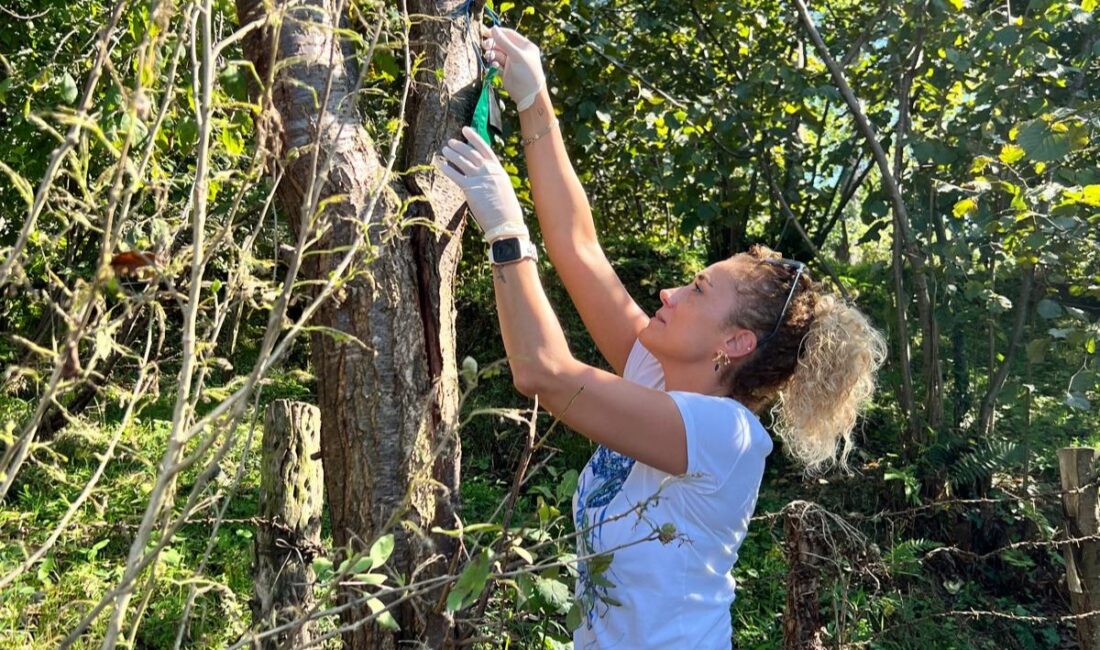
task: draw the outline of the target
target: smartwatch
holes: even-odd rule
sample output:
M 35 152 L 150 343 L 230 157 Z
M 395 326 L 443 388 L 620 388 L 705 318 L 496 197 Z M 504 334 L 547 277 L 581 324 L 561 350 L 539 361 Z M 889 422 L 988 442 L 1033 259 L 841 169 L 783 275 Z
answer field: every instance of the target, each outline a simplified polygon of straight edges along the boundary
M 499 265 L 511 263 L 526 258 L 538 260 L 537 250 L 532 242 L 528 238 L 510 237 L 505 237 L 492 242 L 489 249 L 489 259 L 492 264 Z

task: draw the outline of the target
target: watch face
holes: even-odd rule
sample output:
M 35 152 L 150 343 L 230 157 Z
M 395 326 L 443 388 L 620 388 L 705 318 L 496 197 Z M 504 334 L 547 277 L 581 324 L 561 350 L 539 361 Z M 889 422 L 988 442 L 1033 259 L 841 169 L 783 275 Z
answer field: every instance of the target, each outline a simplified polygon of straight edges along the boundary
M 507 238 L 498 240 L 492 243 L 493 260 L 498 263 L 513 261 L 519 259 L 520 255 L 520 243 L 518 238 Z

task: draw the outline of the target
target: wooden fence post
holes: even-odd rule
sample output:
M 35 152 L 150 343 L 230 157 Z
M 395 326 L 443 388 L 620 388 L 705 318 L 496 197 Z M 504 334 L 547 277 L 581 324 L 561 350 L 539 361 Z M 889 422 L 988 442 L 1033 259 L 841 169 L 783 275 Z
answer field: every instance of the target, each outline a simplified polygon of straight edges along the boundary
M 821 558 L 826 557 L 826 547 L 819 526 L 804 525 L 804 516 L 813 507 L 812 503 L 799 501 L 789 504 L 785 509 L 785 553 L 789 567 L 786 604 L 783 620 L 783 650 L 824 650 L 825 646 L 822 637 L 824 628 L 821 619 L 819 600 L 820 596 Z
M 1063 491 L 1062 501 L 1066 524 L 1066 530 L 1068 538 L 1078 538 L 1098 535 L 1098 493 L 1096 463 L 1096 450 L 1089 448 L 1064 448 L 1057 451 Z M 1063 544 L 1067 575 L 1067 583 L 1074 615 L 1100 611 L 1100 541 L 1092 540 L 1081 542 Z M 1087 616 L 1076 621 L 1077 636 L 1081 647 L 1090 650 L 1100 650 L 1100 616 Z
M 320 449 L 320 412 L 317 407 L 300 402 L 278 400 L 269 405 L 265 413 L 262 452 L 259 509 L 262 520 L 255 538 L 255 556 L 252 570 L 254 586 L 252 605 L 254 630 L 260 631 L 301 618 L 313 606 L 312 584 L 315 578 L 311 563 L 315 550 L 320 548 L 320 533 L 323 502 L 323 476 L 320 458 L 315 458 Z M 305 624 L 298 628 L 265 639 L 260 647 L 267 649 L 295 647 L 306 644 L 314 637 L 311 625 Z

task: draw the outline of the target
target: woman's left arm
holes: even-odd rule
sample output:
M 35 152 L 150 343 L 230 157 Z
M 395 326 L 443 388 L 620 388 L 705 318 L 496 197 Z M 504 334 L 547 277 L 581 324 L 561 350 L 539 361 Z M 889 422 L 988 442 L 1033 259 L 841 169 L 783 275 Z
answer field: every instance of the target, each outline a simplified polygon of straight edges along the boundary
M 538 396 L 539 403 L 573 429 L 600 444 L 670 474 L 683 474 L 687 468 L 686 432 L 677 405 L 666 392 L 651 389 L 577 361 L 570 352 L 562 328 L 545 295 L 534 261 L 526 257 L 514 262 L 494 266 L 493 272 L 498 316 L 515 387 L 527 396 Z M 492 150 L 472 129 L 466 128 L 463 132 L 470 144 L 452 140 L 442 151 L 449 164 L 441 170 L 464 191 L 470 211 L 490 242 L 510 237 L 530 240 L 512 184 Z
M 546 297 L 533 260 L 525 259 L 511 264 L 495 266 L 493 272 L 498 318 L 516 389 L 528 397 L 537 397 L 540 404 L 574 430 L 602 445 L 670 474 L 683 474 L 687 469 L 686 432 L 677 405 L 667 393 L 646 387 L 576 360 L 570 352 L 559 322 Z

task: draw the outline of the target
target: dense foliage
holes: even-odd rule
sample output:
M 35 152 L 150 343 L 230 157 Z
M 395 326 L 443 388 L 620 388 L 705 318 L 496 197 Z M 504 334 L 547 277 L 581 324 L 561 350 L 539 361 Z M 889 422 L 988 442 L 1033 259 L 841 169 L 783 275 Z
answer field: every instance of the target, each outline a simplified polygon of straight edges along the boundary
M 877 397 L 861 425 L 855 476 L 806 477 L 775 449 L 752 530 L 741 549 L 734 619 L 738 648 L 779 646 L 787 569 L 781 511 L 791 500 L 809 500 L 842 518 L 820 593 L 830 640 L 886 648 L 1059 648 L 1073 636 L 1059 548 L 1049 543 L 1062 528 L 1056 448 L 1097 444 L 1100 317 L 1100 10 L 1095 0 L 836 2 L 814 4 L 808 14 L 826 49 L 816 46 L 794 3 L 739 1 L 562 0 L 536 3 L 496 2 L 495 10 L 541 46 L 564 135 L 590 197 L 607 254 L 638 302 L 651 311 L 659 288 L 676 284 L 702 265 L 761 242 L 808 263 L 817 278 L 852 297 L 888 335 L 892 352 Z M 202 21 L 191 3 L 15 0 L 0 7 L 0 359 L 0 446 L 4 451 L 0 519 L 0 646 L 55 647 L 119 579 L 172 433 L 182 347 L 186 324 L 178 294 L 152 299 L 142 286 L 107 273 L 112 253 L 154 250 L 185 292 L 196 207 L 201 204 L 212 245 L 197 328 L 205 340 L 193 393 L 201 415 L 242 386 L 259 358 L 285 266 L 276 253 L 290 232 L 268 205 L 264 116 L 248 98 L 252 73 L 234 40 L 218 53 L 206 139 L 195 90 L 201 67 L 190 45 Z M 172 647 L 179 635 L 195 647 L 225 647 L 249 629 L 249 557 L 258 486 L 254 417 L 265 402 L 285 395 L 309 400 L 315 388 L 303 339 L 261 381 L 260 394 L 216 441 L 218 477 L 197 495 L 211 504 L 186 520 L 142 577 L 144 587 L 123 632 L 135 647 Z M 525 403 L 500 369 L 483 373 L 466 364 L 463 441 L 464 520 L 487 523 L 507 495 L 526 440 Z M 534 457 L 535 470 L 517 499 L 513 558 L 568 560 L 572 485 L 592 446 L 577 435 L 554 428 Z M 566 565 L 497 582 L 482 611 L 487 646 L 558 647 L 569 639 L 571 576 Z M 381 24 L 361 99 L 370 132 L 384 147 L 400 127 L 396 98 L 403 82 L 402 17 L 392 3 L 352 2 L 348 29 L 364 52 Z M 468 231 L 457 287 L 459 352 L 484 368 L 503 356 L 482 242 Z M 541 273 L 577 357 L 602 364 L 548 265 Z M 473 556 L 455 591 L 454 609 L 470 612 L 494 567 L 487 553 Z M 838 63 L 900 190 L 894 197 L 829 63 Z M 26 462 L 11 464 L 24 424 L 42 407 L 55 428 L 29 445 Z M 505 115 L 510 132 L 499 148 L 529 207 L 514 116 Z M 212 2 L 216 40 L 236 29 L 233 4 Z M 171 486 L 184 502 L 205 466 L 196 463 Z M 139 373 L 151 348 L 158 365 L 152 378 Z M 72 380 L 72 349 L 88 371 Z M 28 555 L 46 543 L 50 550 L 21 570 Z M 100 619 L 81 643 L 98 645 Z M 500 539 L 488 526 L 470 539 Z M 212 525 L 222 505 L 229 524 Z

